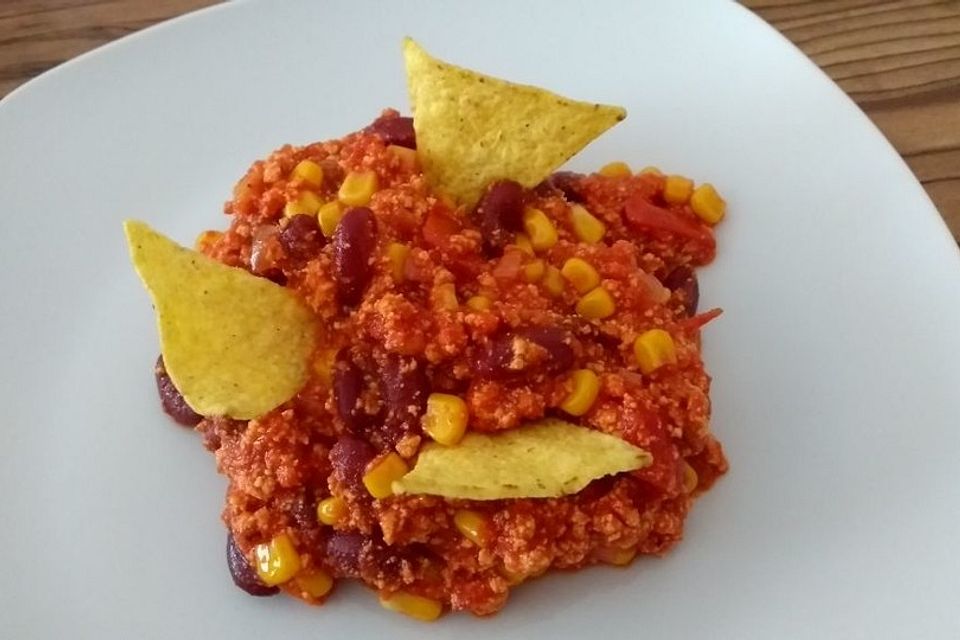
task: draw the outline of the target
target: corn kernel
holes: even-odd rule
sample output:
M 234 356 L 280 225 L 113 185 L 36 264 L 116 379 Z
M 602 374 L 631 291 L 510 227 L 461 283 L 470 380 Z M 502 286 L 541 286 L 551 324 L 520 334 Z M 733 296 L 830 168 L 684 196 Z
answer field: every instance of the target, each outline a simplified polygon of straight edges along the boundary
M 301 590 L 311 597 L 316 598 L 321 598 L 329 593 L 333 586 L 334 582 L 332 576 L 321 568 L 296 577 L 296 584 Z
M 315 187 L 321 186 L 323 182 L 323 168 L 318 164 L 310 160 L 303 160 L 296 165 L 292 173 L 296 178 Z
M 382 457 L 363 475 L 362 482 L 372 497 L 380 499 L 393 495 L 392 484 L 406 474 L 410 470 L 405 462 L 397 453 L 392 452 Z
M 324 236 L 328 238 L 332 237 L 338 225 L 344 214 L 344 210 L 342 205 L 338 201 L 334 200 L 319 207 L 317 215 L 319 225 Z
M 636 556 L 636 550 L 632 548 L 626 549 L 614 547 L 606 547 L 597 550 L 595 553 L 596 557 L 603 562 L 617 566 L 624 566 L 629 564 Z
M 455 311 L 459 308 L 459 304 L 454 283 L 444 283 L 434 286 L 432 292 L 432 300 L 434 308 L 438 310 Z
M 387 255 L 390 266 L 391 273 L 395 281 L 400 282 L 405 279 L 405 264 L 410 252 L 410 246 L 401 243 L 393 242 L 388 245 L 387 250 Z
M 530 239 L 526 234 L 521 233 L 517 233 L 513 244 L 526 254 L 530 255 L 534 255 L 534 249 Z
M 717 223 L 724 217 L 726 208 L 726 203 L 713 186 L 708 183 L 704 183 L 695 189 L 690 198 L 690 204 L 695 214 L 705 222 L 712 225 Z
M 570 282 L 579 293 L 586 293 L 597 287 L 600 283 L 600 276 L 593 266 L 583 259 L 574 257 L 567 260 L 561 269 L 561 273 L 566 280 Z
M 559 269 L 548 264 L 542 281 L 542 285 L 547 293 L 551 296 L 556 298 L 562 295 L 564 288 L 564 281 Z
M 427 622 L 436 620 L 442 612 L 443 608 L 442 603 L 432 599 L 402 591 L 387 595 L 381 595 L 379 599 L 381 605 L 386 609 L 403 614 L 418 620 Z
M 287 534 L 280 534 L 267 543 L 257 545 L 254 550 L 256 571 L 262 582 L 270 587 L 289 581 L 298 573 L 301 567 L 300 557 Z
M 489 521 L 485 515 L 476 511 L 464 509 L 455 512 L 453 519 L 456 527 L 461 534 L 476 545 L 483 548 L 489 541 L 491 533 Z
M 693 181 L 685 177 L 677 175 L 670 175 L 665 178 L 663 196 L 665 201 L 671 204 L 684 204 L 689 200 L 693 191 Z
M 588 369 L 578 369 L 571 374 L 572 390 L 560 405 L 561 409 L 573 416 L 582 416 L 592 407 L 599 393 L 600 383 L 598 376 L 592 371 Z
M 699 479 L 696 470 L 688 463 L 684 461 L 683 466 L 683 475 L 682 479 L 683 487 L 685 493 L 693 493 L 698 485 Z
M 481 295 L 474 295 L 466 301 L 466 306 L 472 310 L 477 311 L 484 311 L 490 309 L 492 305 L 492 301 L 488 297 Z
M 540 281 L 544 275 L 546 266 L 544 261 L 541 258 L 536 260 L 532 261 L 524 266 L 523 271 L 525 280 L 530 283 L 535 283 Z
M 528 208 L 523 215 L 523 226 L 530 240 L 532 247 L 535 251 L 543 251 L 551 248 L 557 243 L 558 237 L 556 228 L 547 215 L 538 209 Z
M 651 174 L 659 176 L 663 176 L 662 170 L 655 166 L 649 165 L 644 167 L 644 168 L 640 170 L 639 174 Z
M 316 215 L 322 203 L 317 193 L 307 190 L 301 192 L 297 199 L 292 201 L 287 202 L 284 208 L 284 216 L 289 218 L 298 215 Z
M 195 240 L 194 247 L 196 251 L 205 252 L 211 248 L 213 244 L 220 240 L 223 235 L 220 231 L 208 230 L 200 233 Z
M 600 285 L 580 298 L 576 306 L 577 313 L 588 319 L 602 319 L 608 317 L 614 313 L 616 309 L 616 304 L 609 292 Z
M 601 175 L 612 178 L 625 177 L 631 175 L 631 169 L 626 163 L 618 161 L 609 163 L 603 166 L 599 171 Z
M 443 393 L 431 393 L 427 400 L 426 410 L 423 419 L 423 430 L 435 441 L 444 445 L 454 445 L 462 439 L 468 423 L 469 416 L 467 406 L 463 399 L 457 396 Z
M 578 204 L 573 204 L 570 210 L 570 221 L 575 235 L 580 241 L 588 243 L 597 243 L 602 239 L 606 231 L 606 227 L 604 223 L 593 215 L 584 207 Z
M 343 498 L 336 496 L 331 496 L 319 502 L 317 506 L 317 518 L 319 522 L 328 525 L 334 525 L 343 519 L 347 512 L 347 505 Z
M 406 170 L 412 172 L 417 170 L 418 166 L 418 159 L 416 150 L 396 145 L 389 145 L 386 149 L 389 153 L 396 157 L 401 167 Z
M 636 338 L 634 345 L 635 356 L 641 371 L 645 374 L 651 373 L 665 364 L 676 364 L 676 349 L 671 335 L 663 329 L 653 329 L 645 332 Z
M 365 171 L 361 172 L 349 172 L 344 179 L 338 192 L 338 199 L 344 204 L 351 206 L 363 206 L 368 204 L 378 185 L 377 174 L 372 171 Z

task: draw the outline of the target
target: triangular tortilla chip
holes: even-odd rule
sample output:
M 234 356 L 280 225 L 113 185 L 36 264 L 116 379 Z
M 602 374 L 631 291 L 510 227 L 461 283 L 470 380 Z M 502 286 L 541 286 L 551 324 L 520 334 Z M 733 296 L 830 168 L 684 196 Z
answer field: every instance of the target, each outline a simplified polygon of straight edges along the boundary
M 426 445 L 420 453 L 415 468 L 393 485 L 394 493 L 427 494 L 455 498 L 482 500 L 557 497 L 578 492 L 593 480 L 608 475 L 646 467 L 653 461 L 650 454 L 616 437 L 556 419 L 545 419 L 525 426 L 492 434 L 470 433 L 456 446 Z
M 486 185 L 497 179 L 513 179 L 528 188 L 536 185 L 590 142 L 626 116 L 624 108 L 570 100 L 537 87 L 511 83 L 452 65 L 432 57 L 408 37 L 403 44 L 408 86 L 413 112 L 418 155 L 426 175 L 435 187 L 468 204 L 475 202 Z
M 290 290 L 240 269 L 229 267 L 178 245 L 141 222 L 128 220 L 123 223 L 131 259 L 154 303 L 164 364 L 173 383 L 193 410 L 204 416 L 223 415 L 239 419 L 255 418 L 283 403 L 298 392 L 308 378 L 308 359 L 314 347 L 316 319 Z

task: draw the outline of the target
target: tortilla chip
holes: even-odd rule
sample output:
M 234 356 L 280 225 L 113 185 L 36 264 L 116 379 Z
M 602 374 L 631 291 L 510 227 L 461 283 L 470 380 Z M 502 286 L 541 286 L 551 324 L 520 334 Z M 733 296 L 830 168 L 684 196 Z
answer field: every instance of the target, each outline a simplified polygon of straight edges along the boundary
M 140 221 L 124 221 L 124 228 L 133 265 L 153 300 L 165 367 L 173 383 L 193 410 L 204 416 L 223 415 L 238 419 L 250 419 L 264 414 L 292 397 L 301 389 L 308 377 L 308 359 L 314 347 L 316 319 L 289 289 L 239 269 L 226 266 L 194 251 L 181 247 Z
M 593 480 L 608 475 L 646 467 L 653 461 L 650 454 L 616 437 L 556 419 L 545 419 L 529 425 L 493 434 L 470 433 L 456 446 L 444 446 L 434 443 L 423 448 L 413 470 L 392 485 L 395 493 L 426 494 L 455 498 L 483 500 L 557 497 L 578 492 Z
M 511 83 L 452 65 L 433 58 L 411 39 L 406 37 L 403 44 L 408 86 L 412 106 L 419 159 L 426 175 L 435 187 L 468 204 L 475 203 L 486 185 L 497 179 L 513 179 L 529 189 L 538 184 L 590 142 L 626 116 L 624 108 L 571 100 L 536 87 Z

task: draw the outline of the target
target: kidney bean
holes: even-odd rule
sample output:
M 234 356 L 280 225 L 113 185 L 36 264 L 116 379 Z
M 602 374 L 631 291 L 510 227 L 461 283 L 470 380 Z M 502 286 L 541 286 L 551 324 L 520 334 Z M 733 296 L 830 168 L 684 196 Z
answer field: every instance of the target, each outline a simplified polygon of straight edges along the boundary
M 480 353 L 475 365 L 478 375 L 495 379 L 503 379 L 540 370 L 549 374 L 559 373 L 572 367 L 575 358 L 573 350 L 570 345 L 571 337 L 569 333 L 557 327 L 533 327 L 511 332 L 505 332 L 494 337 L 486 349 Z M 526 363 L 516 350 L 524 340 L 534 343 L 544 349 L 547 353 L 544 359 Z
M 362 481 L 366 466 L 377 454 L 376 449 L 368 442 L 352 436 L 341 436 L 330 450 L 329 457 L 332 468 L 332 472 L 336 480 L 345 486 L 356 490 L 365 491 Z
M 286 226 L 279 234 L 279 240 L 285 254 L 290 258 L 296 261 L 305 261 L 317 255 L 324 244 L 324 238 L 320 230 L 316 216 L 301 214 L 291 217 Z
M 380 383 L 381 395 L 387 410 L 385 425 L 388 433 L 396 437 L 404 433 L 416 430 L 420 417 L 425 409 L 429 388 L 429 383 L 424 366 L 414 358 L 390 354 L 382 367 Z
M 679 266 L 672 271 L 663 279 L 663 285 L 672 291 L 681 294 L 683 299 L 685 312 L 687 316 L 692 316 L 696 314 L 698 308 L 699 296 L 699 289 L 698 280 L 694 271 L 690 268 L 686 266 Z
M 273 595 L 279 592 L 278 588 L 265 585 L 260 580 L 256 572 L 242 552 L 237 546 L 232 535 L 228 533 L 226 547 L 227 564 L 232 578 L 236 586 L 251 595 L 260 597 Z
M 361 564 L 361 557 L 364 551 L 364 546 L 368 544 L 370 538 L 361 534 L 334 531 L 328 539 L 326 547 L 327 557 L 334 570 L 342 577 L 359 577 Z
M 337 281 L 340 301 L 345 305 L 354 306 L 360 301 L 373 273 L 371 261 L 376 245 L 376 220 L 372 211 L 364 206 L 348 210 L 338 225 L 333 237 L 334 257 L 334 275 Z
M 360 404 L 361 395 L 364 389 L 364 379 L 363 372 L 353 361 L 347 349 L 342 349 L 337 355 L 335 360 L 332 384 L 336 407 L 339 415 L 349 430 L 355 433 L 360 433 L 367 423 L 367 416 Z
M 370 125 L 364 129 L 365 132 L 377 135 L 388 145 L 396 145 L 416 150 L 416 136 L 412 117 L 381 116 Z
M 155 376 L 158 392 L 163 410 L 176 422 L 184 426 L 194 426 L 200 422 L 202 417 L 194 411 L 186 402 L 182 395 L 173 383 L 166 371 L 162 356 L 159 356 L 155 364 Z
M 478 203 L 474 214 L 478 221 L 483 234 L 485 243 L 488 248 L 499 247 L 506 245 L 510 238 L 510 232 L 522 230 L 522 220 L 524 204 L 524 195 L 522 186 L 518 183 L 510 180 L 501 180 L 490 184 Z
M 583 202 L 584 198 L 580 190 L 580 181 L 583 177 L 582 174 L 568 171 L 561 171 L 551 175 L 547 180 L 550 185 L 562 192 L 567 200 L 571 202 Z

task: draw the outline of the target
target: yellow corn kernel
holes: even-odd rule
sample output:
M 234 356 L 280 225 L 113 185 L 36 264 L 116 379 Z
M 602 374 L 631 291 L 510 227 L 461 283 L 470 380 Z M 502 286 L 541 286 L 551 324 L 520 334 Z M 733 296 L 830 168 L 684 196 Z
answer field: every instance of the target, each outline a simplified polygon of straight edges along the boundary
M 689 494 L 694 492 L 698 484 L 698 475 L 695 469 L 688 463 L 684 461 L 683 465 L 683 477 L 682 479 L 684 492 Z
M 418 159 L 416 150 L 396 145 L 389 145 L 385 150 L 397 158 L 401 167 L 408 171 L 415 171 L 418 167 Z
M 634 348 L 635 357 L 641 370 L 645 374 L 651 373 L 665 364 L 676 364 L 676 350 L 671 334 L 662 329 L 653 329 L 645 332 L 635 339 Z
M 453 519 L 456 527 L 461 534 L 476 545 L 483 548 L 489 541 L 491 533 L 489 521 L 485 515 L 476 511 L 464 509 L 455 512 Z
M 604 165 L 599 171 L 600 174 L 606 177 L 614 178 L 621 177 L 625 177 L 631 175 L 631 171 L 630 166 L 623 162 L 617 161 Z
M 377 174 L 372 171 L 364 171 L 360 172 L 349 172 L 344 179 L 338 192 L 338 199 L 344 204 L 351 206 L 363 206 L 368 204 L 378 185 Z
M 303 160 L 296 165 L 292 173 L 294 177 L 298 178 L 302 181 L 318 188 L 322 185 L 324 176 L 322 167 L 318 164 L 310 160 Z
M 600 282 L 600 276 L 593 266 L 583 259 L 574 257 L 567 260 L 561 269 L 561 273 L 564 278 L 571 283 L 578 292 L 582 294 L 590 291 L 598 286 Z
M 546 267 L 545 262 L 541 259 L 537 259 L 527 264 L 523 267 L 523 271 L 525 280 L 530 283 L 535 283 L 540 281 L 544 275 Z
M 321 598 L 329 593 L 333 586 L 334 581 L 331 575 L 322 569 L 318 569 L 296 577 L 296 585 L 304 592 L 308 595 L 314 598 Z
M 582 416 L 592 407 L 599 393 L 600 383 L 598 376 L 590 369 L 578 369 L 571 374 L 572 390 L 560 405 L 561 409 L 573 416 Z
M 632 548 L 626 549 L 614 547 L 606 547 L 597 550 L 595 553 L 596 557 L 603 562 L 617 566 L 624 566 L 629 564 L 636 557 L 636 550 Z
M 442 614 L 443 606 L 439 601 L 402 591 L 387 595 L 381 595 L 379 599 L 381 606 L 391 611 L 398 612 L 418 620 L 427 622 L 436 620 Z
M 331 496 L 317 503 L 317 518 L 319 522 L 328 525 L 334 525 L 343 519 L 347 512 L 347 505 L 343 498 L 336 496 Z
M 598 286 L 580 298 L 576 306 L 576 311 L 582 316 L 588 319 L 601 319 L 611 316 L 616 310 L 616 304 L 609 292 L 601 286 Z
M 401 243 L 393 242 L 388 245 L 387 250 L 387 255 L 390 265 L 391 273 L 396 282 L 402 282 L 405 278 L 405 264 L 410 252 L 410 246 Z
M 523 215 L 523 226 L 530 240 L 532 247 L 535 251 L 543 251 L 551 248 L 557 243 L 558 237 L 556 228 L 551 220 L 545 213 L 538 209 L 528 208 Z
M 530 239 L 526 234 L 521 233 L 517 233 L 513 244 L 519 248 L 520 250 L 529 255 L 534 255 L 534 249 Z
M 488 297 L 481 295 L 474 295 L 466 301 L 466 306 L 472 310 L 477 311 L 482 311 L 490 309 L 492 305 L 492 301 Z
M 695 214 L 705 222 L 712 225 L 717 223 L 724 217 L 726 208 L 726 203 L 713 186 L 707 182 L 695 188 L 690 198 L 690 204 Z
M 584 207 L 578 204 L 573 204 L 570 210 L 570 221 L 575 235 L 580 241 L 588 243 L 597 243 L 602 239 L 606 231 L 606 227 L 604 223 L 593 215 Z
M 662 171 L 658 167 L 650 165 L 651 166 L 647 166 L 640 170 L 639 174 L 651 174 L 659 176 L 663 176 Z
M 546 268 L 544 276 L 542 281 L 542 285 L 548 294 L 553 297 L 558 297 L 562 295 L 564 288 L 564 281 L 560 270 L 550 264 Z
M 287 582 L 297 574 L 301 567 L 300 557 L 288 535 L 284 533 L 273 538 L 270 542 L 257 545 L 254 551 L 256 571 L 262 582 L 270 587 Z
M 469 416 L 467 406 L 463 399 L 457 396 L 443 393 L 431 393 L 427 400 L 426 410 L 423 419 L 423 430 L 435 441 L 444 445 L 454 445 L 462 439 L 468 423 Z
M 459 307 L 458 297 L 457 299 L 455 284 L 451 283 L 444 283 L 434 286 L 432 292 L 432 300 L 434 308 L 438 310 L 456 311 Z
M 685 177 L 677 175 L 670 175 L 665 178 L 663 196 L 666 201 L 671 204 L 684 204 L 689 200 L 693 191 L 693 181 Z
M 284 208 L 284 216 L 289 218 L 298 215 L 316 215 L 322 203 L 317 193 L 307 190 L 301 192 L 297 199 L 292 201 L 287 202 Z
M 397 453 L 391 452 L 375 462 L 363 476 L 362 482 L 372 497 L 380 499 L 393 495 L 392 484 L 406 474 L 409 470 L 408 465 Z
M 202 252 L 206 251 L 223 236 L 223 233 L 212 230 L 208 230 L 200 233 L 195 240 L 194 247 L 196 251 Z
M 338 225 L 344 214 L 343 206 L 339 202 L 334 200 L 319 207 L 317 215 L 319 225 L 324 236 L 328 238 L 332 237 Z

